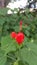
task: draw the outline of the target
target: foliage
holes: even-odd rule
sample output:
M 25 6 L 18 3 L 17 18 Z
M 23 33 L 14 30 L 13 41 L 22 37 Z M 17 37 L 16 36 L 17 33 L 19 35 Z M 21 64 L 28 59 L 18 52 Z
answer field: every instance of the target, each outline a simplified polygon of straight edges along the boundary
M 6 14 L 7 11 L 4 11 L 7 9 L 3 10 L 2 12 L 0 10 L 1 15 L 0 16 L 0 65 L 37 65 L 37 13 L 35 16 L 36 11 L 34 14 L 34 12 L 32 13 L 28 12 L 28 11 L 21 14 L 18 12 L 17 14 L 7 15 L 7 12 Z M 17 34 L 20 30 L 19 29 L 19 23 L 21 19 L 23 22 L 22 28 L 22 32 L 25 34 L 25 39 L 22 45 L 20 47 L 15 40 L 10 37 L 10 33 L 13 31 L 17 32 Z M 3 11 L 5 13 L 2 14 Z

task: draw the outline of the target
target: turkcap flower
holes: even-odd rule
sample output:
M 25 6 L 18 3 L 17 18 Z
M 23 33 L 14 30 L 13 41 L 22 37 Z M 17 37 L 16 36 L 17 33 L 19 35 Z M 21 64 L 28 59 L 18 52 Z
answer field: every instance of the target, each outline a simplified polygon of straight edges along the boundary
M 11 32 L 11 37 L 15 39 L 17 34 L 15 33 L 17 32 Z
M 23 43 L 22 42 L 24 41 L 24 34 L 21 32 L 19 32 L 16 37 L 16 41 L 19 45 Z

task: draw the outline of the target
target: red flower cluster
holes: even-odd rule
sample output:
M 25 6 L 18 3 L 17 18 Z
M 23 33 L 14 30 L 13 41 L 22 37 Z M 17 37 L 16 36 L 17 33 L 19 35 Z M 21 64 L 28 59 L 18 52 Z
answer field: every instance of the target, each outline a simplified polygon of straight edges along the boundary
M 12 32 L 11 35 L 12 39 L 13 37 L 19 45 L 22 44 L 23 40 L 24 42 L 25 35 L 21 32 L 19 32 L 17 35 L 16 32 Z M 20 20 L 20 31 L 22 30 L 22 20 Z
M 22 42 L 24 41 L 24 34 L 21 32 L 20 31 L 17 35 L 16 32 L 12 32 L 11 35 L 12 38 L 16 39 L 16 41 L 19 45 L 23 43 Z

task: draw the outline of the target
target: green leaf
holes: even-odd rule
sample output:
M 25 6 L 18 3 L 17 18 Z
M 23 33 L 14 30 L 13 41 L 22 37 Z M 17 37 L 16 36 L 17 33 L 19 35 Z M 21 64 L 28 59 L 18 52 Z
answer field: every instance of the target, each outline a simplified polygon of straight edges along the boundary
M 0 49 L 0 65 L 5 65 L 6 60 L 6 56 L 4 51 Z
M 25 65 L 25 61 L 30 65 L 37 65 L 37 45 L 31 42 L 29 43 L 30 42 L 26 43 L 26 45 L 27 47 L 22 48 L 19 52 L 20 59 L 22 59 L 22 60 Z
M 0 15 L 6 15 L 7 14 L 8 8 L 0 8 Z
M 13 40 L 9 35 L 4 37 L 3 37 L 1 41 L 1 48 L 6 51 L 6 53 L 10 52 L 11 51 L 16 51 L 16 45 L 15 40 Z
M 15 56 L 15 52 L 14 52 L 10 51 L 12 52 L 7 53 L 7 60 L 5 65 L 11 65 L 15 62 L 17 57 Z
M 14 28 L 16 32 L 19 32 L 20 31 L 20 27 L 19 26 L 15 26 Z

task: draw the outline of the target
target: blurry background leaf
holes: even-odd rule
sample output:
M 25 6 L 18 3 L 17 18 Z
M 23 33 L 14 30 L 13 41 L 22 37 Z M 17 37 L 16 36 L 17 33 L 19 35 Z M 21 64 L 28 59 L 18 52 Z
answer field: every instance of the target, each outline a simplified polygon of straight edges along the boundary
M 4 51 L 0 49 L 0 65 L 5 65 L 6 60 L 6 56 Z

